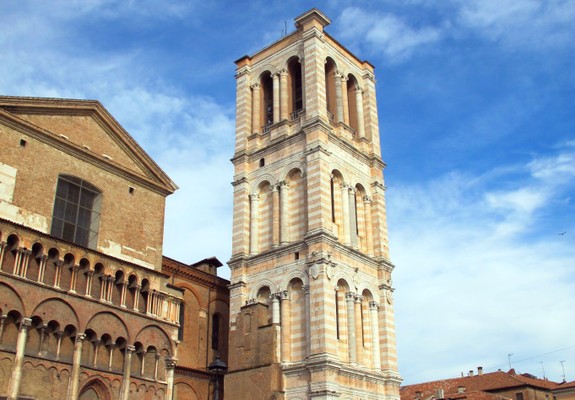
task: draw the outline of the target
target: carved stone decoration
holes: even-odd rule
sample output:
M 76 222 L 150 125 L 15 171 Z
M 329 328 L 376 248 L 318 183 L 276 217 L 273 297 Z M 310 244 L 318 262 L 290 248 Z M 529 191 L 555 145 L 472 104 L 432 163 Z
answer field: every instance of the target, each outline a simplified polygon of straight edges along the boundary
M 353 282 L 356 290 L 358 290 L 359 286 L 360 280 L 359 276 L 356 273 L 353 278 Z
M 388 304 L 392 304 L 393 303 L 392 290 L 387 290 L 386 293 L 386 299 L 388 303 Z
M 334 275 L 335 275 L 336 267 L 334 264 L 328 264 L 326 267 L 326 274 L 329 280 L 331 280 Z
M 320 269 L 318 265 L 319 264 L 314 264 L 310 266 L 309 271 L 309 275 L 315 280 L 319 277 Z

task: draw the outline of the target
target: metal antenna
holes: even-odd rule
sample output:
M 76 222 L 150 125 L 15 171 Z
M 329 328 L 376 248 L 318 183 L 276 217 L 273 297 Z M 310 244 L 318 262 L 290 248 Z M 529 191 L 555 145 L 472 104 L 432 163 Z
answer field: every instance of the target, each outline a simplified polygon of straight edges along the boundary
M 543 379 L 546 379 L 545 371 L 543 362 L 542 361 L 538 362 L 541 364 L 543 373 Z
M 566 377 L 565 373 L 564 364 L 565 360 L 561 360 L 563 361 L 560 361 L 562 369 L 563 375 L 562 373 L 563 381 L 564 382 L 566 381 Z
M 511 357 L 513 354 L 514 353 L 509 353 L 508 356 L 509 367 L 510 371 L 512 369 L 511 362 Z

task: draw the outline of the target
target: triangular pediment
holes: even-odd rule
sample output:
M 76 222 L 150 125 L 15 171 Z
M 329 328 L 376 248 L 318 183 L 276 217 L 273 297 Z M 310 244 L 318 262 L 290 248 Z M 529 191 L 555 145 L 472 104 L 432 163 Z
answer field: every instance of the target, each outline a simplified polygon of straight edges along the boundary
M 178 188 L 166 174 L 98 101 L 17 97 L 0 96 L 0 117 L 14 129 L 25 131 L 44 141 L 78 157 L 86 159 L 108 169 L 112 169 L 167 195 Z

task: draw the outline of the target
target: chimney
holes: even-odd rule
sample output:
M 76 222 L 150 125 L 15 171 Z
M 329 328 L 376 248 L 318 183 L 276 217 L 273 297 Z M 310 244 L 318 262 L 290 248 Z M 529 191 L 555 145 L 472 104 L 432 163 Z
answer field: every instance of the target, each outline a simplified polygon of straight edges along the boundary
M 469 370 L 469 376 L 472 377 L 474 376 L 474 371 L 473 370 Z
M 476 369 L 478 370 L 478 375 L 481 375 L 479 376 L 483 375 L 483 368 L 484 367 L 480 366 Z
M 459 386 L 457 390 L 457 393 L 462 394 L 460 393 L 465 393 L 466 389 L 465 386 Z

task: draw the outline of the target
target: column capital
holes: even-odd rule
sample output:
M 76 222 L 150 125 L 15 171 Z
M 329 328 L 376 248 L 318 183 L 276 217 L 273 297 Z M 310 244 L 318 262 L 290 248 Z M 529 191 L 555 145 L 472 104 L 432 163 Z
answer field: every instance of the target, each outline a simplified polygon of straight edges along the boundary
M 21 328 L 22 327 L 26 327 L 27 328 L 31 326 L 32 324 L 32 319 L 30 318 L 23 318 L 20 323 Z
M 259 194 L 250 194 L 249 196 L 250 200 L 254 202 L 259 201 Z
M 377 310 L 379 307 L 378 303 L 375 301 L 370 301 L 369 304 L 369 309 L 372 310 Z
M 166 358 L 165 361 L 165 365 L 167 370 L 171 370 L 175 369 L 175 368 L 177 364 L 176 359 L 172 358 Z
M 310 292 L 310 285 L 304 285 L 302 286 L 302 290 L 305 294 L 309 294 Z
M 278 294 L 281 301 L 288 300 L 289 302 L 290 298 L 290 292 L 287 290 L 285 290 L 278 293 Z
M 354 299 L 356 303 L 361 303 L 363 301 L 364 297 L 365 296 L 360 295 L 356 295 Z
M 278 74 L 281 76 L 287 76 L 288 74 L 288 73 L 287 69 L 283 68 L 282 69 L 278 71 Z
M 364 195 L 363 198 L 364 203 L 371 203 L 372 201 L 372 197 L 368 195 Z
M 345 297 L 347 302 L 353 302 L 355 298 L 356 294 L 355 293 L 350 291 L 351 292 L 346 292 Z
M 261 86 L 259 82 L 257 82 L 255 83 L 250 86 L 251 89 L 255 89 L 259 90 Z
M 136 350 L 135 346 L 131 345 L 127 345 L 125 350 L 128 354 L 132 353 Z
M 84 333 L 78 333 L 76 336 L 76 337 L 75 341 L 78 342 L 83 342 L 86 338 L 86 334 Z

